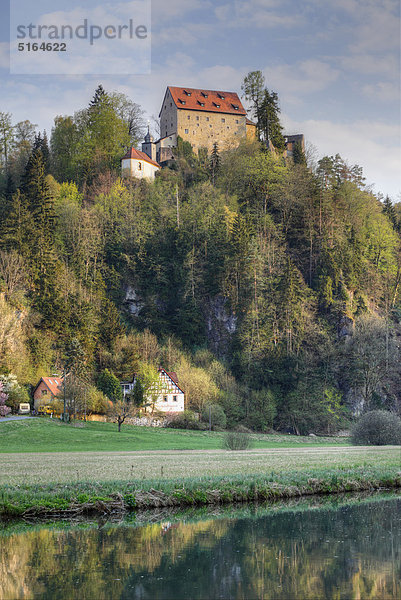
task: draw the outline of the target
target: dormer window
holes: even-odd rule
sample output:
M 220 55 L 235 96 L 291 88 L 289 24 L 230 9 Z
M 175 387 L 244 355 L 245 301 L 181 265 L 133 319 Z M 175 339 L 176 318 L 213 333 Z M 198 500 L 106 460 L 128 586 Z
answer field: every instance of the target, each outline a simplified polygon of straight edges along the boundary
M 204 98 L 208 98 L 208 94 L 205 92 L 203 92 L 201 93 Z
M 232 105 L 235 110 L 239 110 L 239 106 L 234 104 L 232 104 Z
M 188 96 L 190 97 L 192 94 L 191 92 L 184 90 L 184 93 Z
M 186 101 L 181 99 L 179 99 L 179 102 L 184 105 L 186 104 Z
M 223 94 L 219 93 L 218 92 L 218 97 L 223 100 L 225 99 L 225 96 Z
M 198 101 L 198 104 L 203 107 L 205 106 L 205 103 L 200 101 Z
M 221 105 L 217 103 L 213 102 L 215 103 L 213 103 L 216 108 L 220 108 Z

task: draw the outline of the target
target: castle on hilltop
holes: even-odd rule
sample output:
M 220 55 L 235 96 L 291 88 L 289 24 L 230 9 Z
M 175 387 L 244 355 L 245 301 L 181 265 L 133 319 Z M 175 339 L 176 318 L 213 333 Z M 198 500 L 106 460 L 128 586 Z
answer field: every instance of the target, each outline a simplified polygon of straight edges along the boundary
M 149 129 L 142 145 L 142 151 L 131 149 L 122 159 L 122 175 L 153 179 L 157 171 L 174 159 L 174 150 L 177 146 L 178 137 L 191 144 L 195 152 L 205 147 L 209 153 L 216 142 L 220 151 L 238 145 L 242 139 L 257 140 L 257 127 L 249 118 L 236 92 L 229 92 L 168 86 L 166 91 L 159 116 L 160 120 L 160 139 L 156 141 L 150 134 Z M 291 156 L 294 143 L 300 141 L 303 148 L 303 135 L 287 136 L 287 154 Z

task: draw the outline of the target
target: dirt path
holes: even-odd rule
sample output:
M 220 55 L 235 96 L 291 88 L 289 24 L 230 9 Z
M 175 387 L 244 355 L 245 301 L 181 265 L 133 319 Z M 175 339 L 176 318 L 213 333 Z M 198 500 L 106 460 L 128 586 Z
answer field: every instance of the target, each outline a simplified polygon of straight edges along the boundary
M 30 419 L 35 419 L 38 417 L 27 416 L 29 415 L 23 416 L 16 415 L 10 417 L 0 418 L 0 423 L 3 423 L 11 421 L 16 421 Z

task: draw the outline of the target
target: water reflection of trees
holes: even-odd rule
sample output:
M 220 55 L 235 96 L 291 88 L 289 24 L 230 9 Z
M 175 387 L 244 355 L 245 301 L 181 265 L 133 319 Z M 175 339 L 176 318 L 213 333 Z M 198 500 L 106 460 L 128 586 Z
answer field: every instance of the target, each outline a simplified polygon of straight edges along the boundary
M 345 507 L 338 510 L 322 510 L 277 514 L 254 518 L 219 519 L 187 523 L 160 523 L 137 527 L 124 526 L 93 529 L 50 530 L 42 529 L 0 538 L 0 599 L 5 600 L 19 598 L 124 598 L 148 599 L 167 598 L 283 598 L 344 598 L 385 599 L 401 597 L 401 500 Z

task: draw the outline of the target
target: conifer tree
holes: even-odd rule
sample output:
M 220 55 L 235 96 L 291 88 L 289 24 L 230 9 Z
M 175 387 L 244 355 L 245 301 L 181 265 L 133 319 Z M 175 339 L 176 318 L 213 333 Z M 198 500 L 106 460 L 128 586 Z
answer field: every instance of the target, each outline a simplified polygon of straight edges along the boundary
M 107 95 L 102 85 L 103 84 L 99 84 L 95 91 L 94 95 L 89 105 L 91 109 L 91 107 L 95 107 L 100 103 L 106 99 Z
M 392 224 L 394 229 L 397 229 L 398 223 L 396 212 L 393 204 L 390 199 L 388 195 L 384 198 L 383 205 L 383 212 L 389 219 Z
M 51 321 L 51 315 L 55 314 L 57 304 L 56 277 L 56 261 L 54 237 L 55 233 L 55 215 L 52 196 L 47 183 L 42 153 L 40 150 L 35 150 L 29 160 L 23 178 L 22 190 L 23 204 L 30 216 L 24 241 L 29 244 L 28 257 L 32 279 L 35 290 L 35 305 L 45 318 Z
M 218 149 L 218 144 L 216 141 L 213 145 L 213 149 L 211 155 L 209 163 L 209 168 L 211 180 L 213 185 L 215 184 L 215 179 L 219 171 L 221 161 Z
M 278 152 L 282 152 L 285 148 L 285 140 L 282 133 L 283 129 L 280 122 L 279 117 L 280 110 L 277 93 L 269 90 L 265 89 L 261 103 L 258 112 L 258 120 L 261 137 L 269 150 L 270 142 Z
M 302 149 L 301 143 L 298 141 L 294 143 L 293 154 L 293 158 L 294 164 L 299 164 L 306 165 L 306 158 L 304 153 Z

